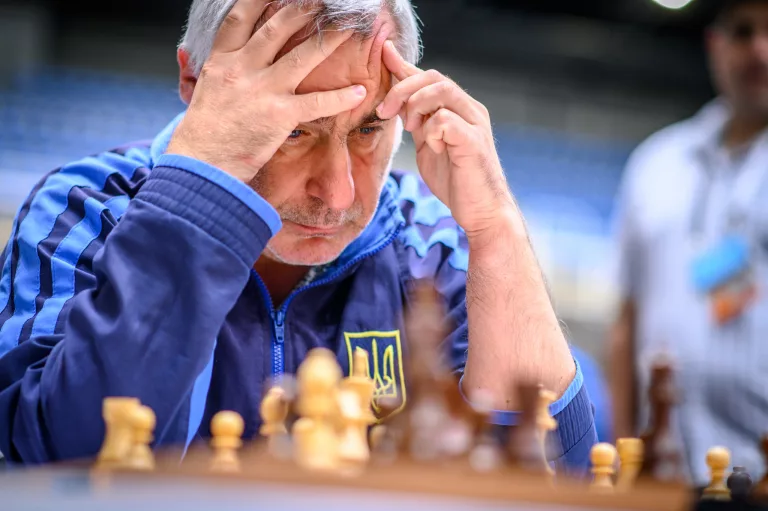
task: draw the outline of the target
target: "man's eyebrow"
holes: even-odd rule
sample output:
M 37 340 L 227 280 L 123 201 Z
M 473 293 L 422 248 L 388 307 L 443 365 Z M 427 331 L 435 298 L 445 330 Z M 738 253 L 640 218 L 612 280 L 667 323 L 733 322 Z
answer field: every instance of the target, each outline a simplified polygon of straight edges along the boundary
M 358 127 L 385 122 L 377 114 L 375 110 L 374 110 L 369 113 L 358 123 L 356 127 L 360 128 Z M 316 125 L 320 126 L 324 128 L 328 128 L 332 127 L 335 121 L 335 116 L 327 117 L 319 118 L 315 120 L 305 123 L 307 124 Z
M 384 120 L 380 118 L 377 114 L 375 110 L 368 114 L 361 120 L 360 125 L 374 124 L 377 123 L 384 122 Z

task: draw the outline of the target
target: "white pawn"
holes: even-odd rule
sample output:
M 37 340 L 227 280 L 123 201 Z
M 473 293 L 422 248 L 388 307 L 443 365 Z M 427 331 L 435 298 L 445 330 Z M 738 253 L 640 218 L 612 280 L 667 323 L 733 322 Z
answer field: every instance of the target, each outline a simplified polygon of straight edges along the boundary
M 730 451 L 723 447 L 714 447 L 707 450 L 706 463 L 710 470 L 710 484 L 703 490 L 702 499 L 713 500 L 730 500 L 730 491 L 727 486 L 725 477 L 726 471 L 730 464 Z
M 287 446 L 288 440 L 288 431 L 286 426 L 286 422 L 289 412 L 289 403 L 284 389 L 276 386 L 269 389 L 260 406 L 260 412 L 263 423 L 259 430 L 259 434 L 267 438 L 267 448 L 269 453 L 274 456 L 279 458 L 283 457 L 283 448 Z
M 141 405 L 139 400 L 134 398 L 128 398 L 110 397 L 103 400 L 102 414 L 105 424 L 105 437 L 96 464 L 96 469 L 106 469 L 119 467 L 125 463 L 133 442 L 133 429 L 131 421 L 132 412 Z
M 614 489 L 612 476 L 615 474 L 615 466 L 617 455 L 616 449 L 610 443 L 598 443 L 591 449 L 590 456 L 592 467 L 593 480 L 589 490 L 599 493 L 613 493 Z
M 354 476 L 361 473 L 370 459 L 370 452 L 367 440 L 367 418 L 360 406 L 359 396 L 350 389 L 339 391 L 338 397 L 342 428 L 340 437 L 338 455 L 342 475 Z
M 211 446 L 214 452 L 210 468 L 212 472 L 227 473 L 239 473 L 241 469 L 240 461 L 238 455 L 238 450 L 242 445 L 242 437 L 245 427 L 243 418 L 235 412 L 229 411 L 223 411 L 216 414 L 211 421 Z
M 131 448 L 127 458 L 127 468 L 142 471 L 149 471 L 154 470 L 155 466 L 154 456 L 150 446 L 153 439 L 153 434 L 156 423 L 156 418 L 152 409 L 146 406 L 139 406 L 132 411 L 131 418 L 132 433 L 133 435 Z

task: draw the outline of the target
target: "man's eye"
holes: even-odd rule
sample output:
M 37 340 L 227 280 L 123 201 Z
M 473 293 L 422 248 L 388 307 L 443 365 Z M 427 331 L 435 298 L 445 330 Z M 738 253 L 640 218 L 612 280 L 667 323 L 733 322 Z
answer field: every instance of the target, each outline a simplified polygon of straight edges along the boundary
M 731 37 L 735 40 L 741 42 L 745 42 L 750 40 L 754 37 L 755 29 L 751 24 L 747 23 L 738 23 L 731 27 Z
M 377 126 L 373 126 L 369 127 L 363 127 L 358 130 L 361 135 L 371 135 L 381 130 L 381 127 Z
M 303 130 L 293 130 L 289 136 L 288 138 L 291 139 L 296 139 L 298 138 L 304 133 Z

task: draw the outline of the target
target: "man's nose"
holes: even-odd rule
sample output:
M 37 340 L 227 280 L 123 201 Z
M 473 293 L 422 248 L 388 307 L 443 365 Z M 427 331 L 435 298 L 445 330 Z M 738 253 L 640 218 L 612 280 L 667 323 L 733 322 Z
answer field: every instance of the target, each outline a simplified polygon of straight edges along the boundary
M 322 200 L 328 208 L 336 210 L 346 210 L 352 206 L 355 196 L 355 192 L 350 155 L 346 144 L 329 144 L 318 156 L 316 170 L 307 185 L 307 193 Z

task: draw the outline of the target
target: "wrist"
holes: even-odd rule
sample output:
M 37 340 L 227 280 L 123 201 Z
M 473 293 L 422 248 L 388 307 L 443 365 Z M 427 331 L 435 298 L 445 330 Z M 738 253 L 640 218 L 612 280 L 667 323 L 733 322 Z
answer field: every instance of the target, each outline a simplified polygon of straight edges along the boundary
M 498 208 L 493 220 L 488 222 L 482 227 L 470 231 L 466 231 L 470 252 L 475 257 L 487 254 L 496 255 L 512 245 L 529 244 L 528 234 L 523 217 L 516 205 L 512 203 Z

